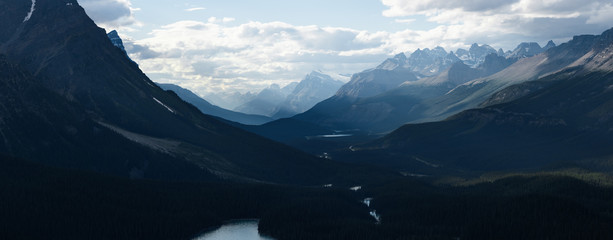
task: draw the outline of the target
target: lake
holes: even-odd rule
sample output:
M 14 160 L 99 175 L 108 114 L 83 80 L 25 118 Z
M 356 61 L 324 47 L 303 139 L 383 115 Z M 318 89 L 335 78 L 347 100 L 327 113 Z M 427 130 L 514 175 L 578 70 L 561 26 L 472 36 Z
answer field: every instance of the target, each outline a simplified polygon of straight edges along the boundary
M 239 221 L 235 221 L 229 222 L 217 229 L 194 238 L 194 240 L 275 240 L 274 238 L 266 237 L 260 235 L 258 231 L 258 220 L 241 220 Z

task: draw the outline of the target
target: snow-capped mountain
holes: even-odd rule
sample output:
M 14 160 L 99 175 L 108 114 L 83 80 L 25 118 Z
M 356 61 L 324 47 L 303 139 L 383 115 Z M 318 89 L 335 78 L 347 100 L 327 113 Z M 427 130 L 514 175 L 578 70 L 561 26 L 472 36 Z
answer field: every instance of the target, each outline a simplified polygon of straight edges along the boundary
M 377 67 L 377 69 L 388 70 L 395 70 L 400 68 L 408 70 L 415 73 L 420 76 L 430 76 L 435 75 L 449 67 L 455 62 L 460 61 L 460 59 L 452 52 L 447 53 L 443 47 L 437 47 L 431 50 L 428 48 L 423 49 L 418 49 L 412 53 L 408 57 L 403 53 L 398 54 L 392 58 L 387 59 Z
M 343 81 L 336 79 L 331 76 L 320 71 L 314 71 L 310 73 L 303 79 L 277 108 L 274 118 L 280 118 L 289 117 L 299 113 L 301 113 L 309 109 L 319 102 L 330 97 L 336 93 L 336 92 L 344 83 Z
M 504 53 L 501 48 L 498 52 L 497 50 L 486 44 L 482 45 L 478 45 L 477 43 L 473 43 L 469 49 L 470 50 L 460 49 L 456 50 L 456 56 L 460 59 L 467 65 L 474 68 L 478 66 L 484 62 L 486 56 L 492 53 L 495 53 L 499 55 L 503 55 Z
M 545 48 L 542 48 L 538 43 L 534 42 L 523 42 L 518 45 L 507 57 L 508 58 L 514 58 L 518 59 L 530 57 L 537 55 L 543 52 L 552 47 L 556 47 L 553 41 L 549 41 Z
M 285 100 L 298 84 L 297 82 L 293 82 L 282 88 L 277 84 L 273 84 L 259 92 L 254 98 L 239 106 L 232 110 L 248 114 L 253 114 L 267 116 L 272 116 L 276 111 L 278 105 Z
M 424 76 L 432 76 L 437 74 L 451 66 L 454 63 L 461 60 L 452 52 L 447 53 L 443 47 L 437 47 L 431 50 L 427 48 L 422 50 L 418 49 L 409 56 L 407 60 L 407 63 L 404 67 L 414 72 Z

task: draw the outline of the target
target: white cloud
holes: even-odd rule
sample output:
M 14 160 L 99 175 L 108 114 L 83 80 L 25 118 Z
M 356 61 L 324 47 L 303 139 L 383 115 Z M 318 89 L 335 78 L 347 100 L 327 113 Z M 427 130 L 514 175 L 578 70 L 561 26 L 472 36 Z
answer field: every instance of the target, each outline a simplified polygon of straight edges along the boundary
M 195 8 L 189 8 L 184 10 L 190 12 L 197 11 L 206 10 L 206 8 L 202 7 L 193 7 Z
M 468 0 L 464 1 L 420 0 L 380 0 L 388 8 L 381 14 L 394 20 L 391 24 L 401 24 L 409 29 L 393 32 L 387 31 L 371 32 L 339 27 L 322 27 L 314 25 L 298 26 L 282 22 L 256 22 L 238 23 L 232 17 L 211 17 L 203 21 L 178 21 L 155 29 L 143 40 L 124 39 L 127 50 L 149 76 L 156 81 L 178 83 L 200 93 L 219 91 L 254 91 L 275 83 L 280 85 L 299 80 L 310 71 L 317 69 L 339 73 L 355 73 L 375 66 L 389 56 L 401 52 L 411 52 L 418 48 L 430 48 L 441 46 L 448 50 L 468 47 L 473 43 L 487 44 L 507 50 L 514 47 L 521 41 L 535 41 L 543 43 L 551 39 L 560 43 L 575 35 L 583 33 L 597 34 L 609 27 L 613 19 L 613 4 L 608 0 Z M 79 0 L 90 15 L 101 27 L 120 29 L 120 33 L 138 25 L 129 0 Z M 180 7 L 179 12 L 200 11 L 206 8 L 192 6 Z M 415 26 L 422 30 L 411 30 Z
M 129 0 L 79 0 L 79 4 L 85 9 L 89 17 L 93 19 L 97 24 L 105 28 L 116 29 L 124 28 L 138 23 L 134 17 L 134 12 L 140 10 L 132 7 Z
M 412 23 L 416 21 L 416 19 L 395 19 L 396 24 L 397 23 L 401 23 L 408 24 Z
M 413 1 L 397 0 L 380 0 L 387 8 L 382 15 L 389 17 L 406 17 L 425 16 L 427 20 L 439 26 L 419 35 L 435 36 L 442 40 L 442 44 L 451 44 L 450 39 L 465 44 L 472 42 L 486 43 L 510 48 L 519 41 L 535 41 L 542 42 L 550 39 L 559 40 L 566 40 L 574 35 L 582 33 L 597 34 L 609 27 L 613 19 L 613 8 L 610 0 L 586 0 L 582 1 L 572 0 L 476 0 L 458 1 L 436 0 L 417 0 Z
M 246 91 L 264 88 L 272 83 L 283 85 L 290 82 L 299 80 L 312 70 L 319 69 L 342 73 L 353 73 L 372 67 L 385 58 L 391 50 L 385 49 L 389 34 L 384 32 L 372 33 L 345 28 L 309 26 L 296 26 L 281 22 L 250 22 L 234 26 L 228 26 L 223 23 L 234 20 L 230 18 L 218 18 L 210 17 L 207 22 L 193 21 L 181 21 L 164 26 L 151 32 L 149 38 L 136 41 L 129 39 L 125 40 L 127 49 L 143 70 L 157 80 L 163 82 L 180 82 L 184 86 L 190 86 L 203 92 L 220 91 L 226 89 Z

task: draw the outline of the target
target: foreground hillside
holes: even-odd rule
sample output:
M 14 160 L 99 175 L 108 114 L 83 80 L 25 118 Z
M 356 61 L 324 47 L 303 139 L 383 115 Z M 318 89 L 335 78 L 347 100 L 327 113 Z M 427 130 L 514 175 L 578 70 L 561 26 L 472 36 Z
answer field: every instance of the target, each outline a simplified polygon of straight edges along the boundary
M 548 174 L 508 177 L 474 183 L 453 181 L 454 185 L 430 183 L 448 180 L 403 178 L 365 185 L 356 192 L 343 188 L 309 188 L 272 185 L 225 183 L 176 183 L 125 179 L 78 171 L 57 169 L 18 159 L 0 156 L 0 197 L 4 200 L 0 207 L 0 239 L 187 239 L 206 229 L 211 229 L 230 219 L 259 218 L 261 232 L 279 239 L 446 239 L 454 238 L 471 239 L 541 239 L 551 237 L 558 239 L 610 239 L 613 235 L 613 205 L 613 191 L 608 180 L 598 185 L 573 178 Z M 380 224 L 368 214 L 373 210 L 380 215 Z M 369 207 L 362 203 L 365 198 L 372 198 Z
M 2 113 L 9 120 L 0 123 L 4 132 L 0 147 L 2 153 L 57 166 L 92 170 L 124 177 L 203 180 L 212 178 L 237 181 L 260 182 L 273 182 L 287 184 L 323 184 L 335 179 L 335 175 L 352 168 L 326 161 L 228 125 L 213 117 L 202 113 L 195 107 L 185 102 L 173 92 L 165 91 L 153 83 L 123 51 L 113 45 L 103 29 L 98 28 L 75 1 L 51 0 L 37 2 L 30 18 L 24 21 L 24 16 L 30 12 L 33 1 L 1 1 L 0 21 L 4 30 L 0 36 L 0 51 L 7 76 L 0 80 L 6 86 L 4 99 L 19 101 L 15 104 L 3 104 Z

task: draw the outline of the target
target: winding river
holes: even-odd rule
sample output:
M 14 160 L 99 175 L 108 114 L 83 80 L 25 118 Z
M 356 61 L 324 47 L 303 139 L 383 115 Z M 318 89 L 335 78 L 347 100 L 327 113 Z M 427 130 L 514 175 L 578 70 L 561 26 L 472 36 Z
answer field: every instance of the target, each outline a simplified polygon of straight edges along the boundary
M 260 235 L 258 231 L 258 220 L 241 220 L 239 221 L 235 221 L 229 222 L 225 224 L 219 228 L 210 232 L 205 233 L 202 235 L 193 239 L 195 240 L 275 240 L 274 238 L 266 237 Z

